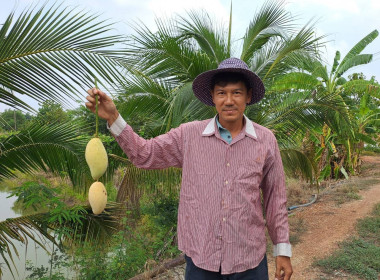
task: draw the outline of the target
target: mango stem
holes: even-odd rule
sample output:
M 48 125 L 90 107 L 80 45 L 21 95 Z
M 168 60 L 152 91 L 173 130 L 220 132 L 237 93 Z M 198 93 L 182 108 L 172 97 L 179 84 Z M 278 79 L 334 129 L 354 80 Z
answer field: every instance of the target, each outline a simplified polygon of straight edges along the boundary
M 95 98 L 96 104 L 96 113 L 95 111 L 96 117 L 96 127 L 95 136 L 97 139 L 98 135 L 98 127 L 99 123 L 98 110 L 98 96 L 97 94 Z M 97 83 L 97 79 L 95 77 L 95 88 L 98 89 Z

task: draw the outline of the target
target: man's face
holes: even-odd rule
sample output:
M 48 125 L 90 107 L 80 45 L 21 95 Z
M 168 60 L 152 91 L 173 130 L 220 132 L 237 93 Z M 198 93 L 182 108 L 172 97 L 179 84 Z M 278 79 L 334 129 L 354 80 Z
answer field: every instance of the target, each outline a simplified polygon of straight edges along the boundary
M 229 83 L 224 86 L 218 85 L 216 84 L 211 92 L 213 101 L 215 105 L 217 111 L 219 115 L 219 121 L 222 126 L 229 126 L 235 123 L 238 125 L 240 125 L 239 121 L 242 121 L 245 108 L 247 103 L 251 102 L 252 89 L 248 91 L 244 83 L 245 82 L 238 82 L 236 83 Z

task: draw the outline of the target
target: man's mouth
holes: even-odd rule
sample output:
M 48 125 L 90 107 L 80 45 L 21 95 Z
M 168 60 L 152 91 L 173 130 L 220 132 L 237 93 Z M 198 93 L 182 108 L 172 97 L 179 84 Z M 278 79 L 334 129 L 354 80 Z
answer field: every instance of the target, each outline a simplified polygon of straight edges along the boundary
M 229 113 L 234 113 L 232 112 L 236 111 L 236 109 L 230 108 L 225 108 L 227 109 L 223 109 L 223 111 Z

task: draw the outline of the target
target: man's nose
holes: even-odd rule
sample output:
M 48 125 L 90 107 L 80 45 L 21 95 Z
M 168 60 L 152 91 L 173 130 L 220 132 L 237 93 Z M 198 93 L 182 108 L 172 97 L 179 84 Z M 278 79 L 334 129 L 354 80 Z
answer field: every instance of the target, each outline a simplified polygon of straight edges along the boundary
M 226 96 L 226 100 L 225 103 L 228 104 L 233 104 L 233 95 L 230 93 L 229 92 Z

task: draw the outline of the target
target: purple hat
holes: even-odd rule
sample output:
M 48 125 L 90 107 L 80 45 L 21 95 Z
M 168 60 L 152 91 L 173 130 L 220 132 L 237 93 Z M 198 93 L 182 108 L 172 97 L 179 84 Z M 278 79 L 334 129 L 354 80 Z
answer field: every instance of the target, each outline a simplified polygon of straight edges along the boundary
M 192 87 L 194 93 L 197 98 L 202 102 L 210 106 L 215 106 L 212 100 L 211 91 L 211 86 L 213 78 L 217 73 L 224 72 L 235 72 L 243 74 L 247 80 L 252 91 L 252 95 L 251 102 L 246 105 L 250 105 L 259 102 L 264 96 L 265 90 L 264 85 L 260 78 L 253 72 L 249 68 L 245 62 L 237 58 L 228 58 L 220 63 L 217 69 L 204 72 L 198 75 L 193 82 Z

